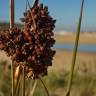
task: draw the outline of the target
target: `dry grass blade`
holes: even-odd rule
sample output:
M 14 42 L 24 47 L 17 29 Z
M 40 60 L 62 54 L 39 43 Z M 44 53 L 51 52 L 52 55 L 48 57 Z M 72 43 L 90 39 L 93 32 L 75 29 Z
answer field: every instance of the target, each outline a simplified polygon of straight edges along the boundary
M 83 10 L 84 0 L 82 0 L 81 10 L 80 13 L 79 22 L 77 28 L 76 41 L 75 39 L 74 51 L 73 56 L 71 69 L 69 81 L 68 86 L 67 92 L 66 96 L 70 96 L 71 86 L 72 88 L 72 82 L 74 70 L 76 59 L 78 46 L 79 38 L 81 26 L 82 18 Z

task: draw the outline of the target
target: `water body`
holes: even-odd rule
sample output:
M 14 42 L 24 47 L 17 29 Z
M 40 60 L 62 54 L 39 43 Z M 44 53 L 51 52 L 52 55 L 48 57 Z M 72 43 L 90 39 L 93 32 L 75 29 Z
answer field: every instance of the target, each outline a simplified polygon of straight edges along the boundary
M 91 45 L 79 44 L 78 49 L 78 51 L 83 51 L 92 52 L 96 52 L 96 45 Z M 74 46 L 73 44 L 56 44 L 55 43 L 54 48 L 59 49 L 69 50 L 73 50 Z

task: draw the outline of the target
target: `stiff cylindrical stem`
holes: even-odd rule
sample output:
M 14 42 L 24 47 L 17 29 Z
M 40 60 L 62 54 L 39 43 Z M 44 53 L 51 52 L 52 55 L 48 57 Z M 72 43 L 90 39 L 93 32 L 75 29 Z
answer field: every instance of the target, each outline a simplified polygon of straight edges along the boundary
M 10 0 L 10 27 L 12 29 L 14 27 L 14 0 Z M 14 96 L 14 67 L 13 64 L 11 65 L 11 75 L 12 75 L 12 96 Z M 13 62 L 12 63 L 13 63 Z
M 25 68 L 23 68 L 23 72 L 22 79 L 22 96 L 25 96 Z
M 39 1 L 40 0 L 34 0 L 32 7 L 34 7 L 38 5 Z
M 72 85 L 73 76 L 74 70 L 76 59 L 78 47 L 79 39 L 81 26 L 82 18 L 83 10 L 84 0 L 82 0 L 82 2 L 80 14 L 79 20 L 77 28 L 76 41 L 75 39 L 74 51 L 72 60 L 72 64 L 71 68 L 70 77 L 69 79 L 67 92 L 66 96 L 70 96 L 70 93 Z
M 10 0 L 10 28 L 11 30 L 14 26 L 14 0 Z
M 15 96 L 14 91 L 14 68 L 12 63 L 11 65 L 11 72 L 12 84 L 12 96 Z
M 41 76 L 38 76 L 39 79 L 43 85 L 47 94 L 47 96 L 51 96 L 49 94 L 49 92 L 45 84 L 41 78 Z
M 34 94 L 37 84 L 37 80 L 35 80 L 34 84 L 31 91 L 30 92 L 29 96 L 34 96 Z

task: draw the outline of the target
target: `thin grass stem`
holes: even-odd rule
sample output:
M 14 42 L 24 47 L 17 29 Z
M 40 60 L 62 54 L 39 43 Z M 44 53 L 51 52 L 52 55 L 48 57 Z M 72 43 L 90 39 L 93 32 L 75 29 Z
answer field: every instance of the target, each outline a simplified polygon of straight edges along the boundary
M 35 80 L 31 91 L 30 92 L 29 96 L 34 96 L 35 91 L 37 84 L 37 82 L 39 81 Z
M 11 66 L 11 71 L 12 83 L 12 96 L 14 96 L 14 68 L 12 63 Z
M 10 28 L 11 30 L 14 26 L 14 0 L 10 0 Z
M 44 82 L 40 76 L 38 76 L 39 79 L 44 87 L 44 88 L 46 92 L 47 96 L 51 96 L 49 94 L 49 92 Z
M 34 0 L 32 7 L 34 7 L 38 5 L 39 1 L 40 0 Z
M 25 96 L 25 68 L 23 68 L 22 72 L 23 70 L 22 74 L 23 72 L 22 77 L 22 96 Z
M 27 0 L 28 6 L 30 10 L 29 10 L 33 21 L 34 29 L 36 29 L 36 23 L 34 19 L 33 15 L 31 11 L 31 7 L 29 1 Z M 35 4 L 32 5 L 35 6 Z
M 11 30 L 14 26 L 14 0 L 10 0 L 10 28 Z M 13 63 L 12 61 L 11 67 L 11 71 L 12 83 L 12 96 L 14 96 L 14 68 Z
M 71 69 L 70 76 L 68 84 L 68 87 L 66 96 L 70 96 L 70 92 L 71 90 L 73 77 L 75 64 L 76 63 L 76 59 L 78 47 L 79 39 L 81 26 L 82 18 L 83 10 L 84 0 L 82 0 L 82 2 L 80 14 L 79 20 L 77 28 L 76 40 L 75 41 L 74 50 L 73 54 L 72 63 Z
M 21 81 L 21 75 L 20 75 L 16 84 L 15 89 L 15 93 L 14 91 L 15 95 L 15 96 L 19 96 L 16 94 L 19 93 L 19 89 Z

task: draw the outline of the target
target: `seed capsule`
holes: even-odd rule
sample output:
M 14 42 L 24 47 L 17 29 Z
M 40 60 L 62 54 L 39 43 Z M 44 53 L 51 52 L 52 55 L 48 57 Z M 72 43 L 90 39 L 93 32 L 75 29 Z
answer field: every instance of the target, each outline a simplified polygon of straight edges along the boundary
M 48 66 L 51 66 L 52 64 L 53 57 L 55 53 L 55 52 L 52 48 L 55 42 L 54 38 L 52 37 L 54 36 L 53 29 L 54 29 L 56 20 L 55 20 L 49 15 L 48 8 L 46 5 L 44 8 L 43 4 L 39 4 L 41 5 L 36 5 L 29 10 L 26 10 L 26 12 L 24 12 L 24 16 L 21 20 L 23 21 L 24 25 L 22 29 L 16 28 L 14 28 L 10 29 L 10 32 L 8 32 L 4 30 L 0 34 L 0 50 L 4 50 L 8 55 L 9 56 L 11 56 L 12 62 L 14 62 L 15 67 L 18 66 L 20 66 L 21 69 L 25 68 L 25 72 L 27 77 L 30 77 L 34 79 L 38 78 L 38 75 L 44 76 L 47 75 Z M 35 24 L 36 26 L 36 27 L 34 26 Z

